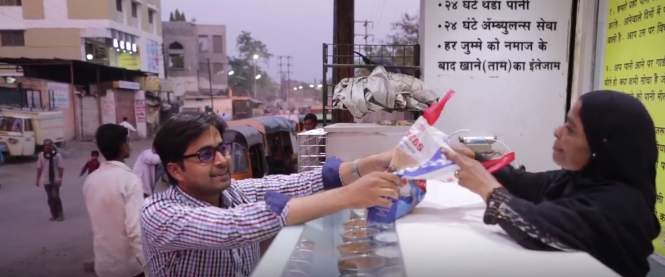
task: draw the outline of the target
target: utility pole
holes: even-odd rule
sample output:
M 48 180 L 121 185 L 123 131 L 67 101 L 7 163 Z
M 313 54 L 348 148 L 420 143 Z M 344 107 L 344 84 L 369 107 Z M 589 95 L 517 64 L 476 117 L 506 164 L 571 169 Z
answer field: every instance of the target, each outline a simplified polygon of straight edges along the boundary
M 208 58 L 207 61 L 207 65 L 209 81 L 210 96 L 211 106 L 211 112 L 214 113 L 214 108 L 213 103 L 214 103 L 213 99 L 212 80 L 211 67 L 210 58 Z
M 167 80 L 168 78 L 168 62 L 169 62 L 167 58 L 168 58 L 168 53 L 167 53 L 165 45 L 162 43 L 161 47 L 162 49 L 163 63 L 164 75 L 164 79 Z M 171 104 L 170 98 L 170 94 L 169 92 L 165 92 L 167 93 L 167 103 L 170 104 Z M 160 95 L 159 93 L 161 99 L 161 83 L 160 86 Z
M 364 33 L 362 34 L 355 34 L 355 36 L 360 36 L 364 38 L 365 44 L 366 45 L 368 45 L 368 38 L 370 38 L 371 37 L 373 41 L 373 39 L 374 35 L 369 33 L 369 30 L 374 28 L 374 22 L 372 21 L 365 20 L 363 21 L 354 21 L 354 23 L 358 23 L 363 24 L 364 29 Z
M 334 0 L 333 23 L 333 44 L 337 46 L 337 53 L 333 53 L 333 63 L 338 64 L 354 64 L 354 47 L 346 47 L 343 45 L 353 45 L 355 36 L 354 33 L 354 24 L 355 0 Z M 339 83 L 342 79 L 347 78 L 354 77 L 354 68 L 350 67 L 337 67 L 333 69 L 332 80 L 333 85 Z M 338 123 L 354 123 L 354 118 L 348 110 L 331 110 L 333 122 Z M 327 105 L 329 108 L 332 103 L 327 103 L 328 99 L 324 99 L 324 112 Z
M 280 98 L 282 95 L 285 97 L 287 108 L 289 105 L 289 99 L 288 95 L 291 90 L 291 88 L 286 86 L 290 86 L 291 82 L 290 76 L 291 72 L 291 66 L 292 66 L 291 62 L 292 56 L 288 55 L 284 55 L 286 56 L 278 56 L 280 69 L 279 73 L 281 77 L 281 81 L 282 83 L 284 79 L 284 75 L 286 75 L 286 79 L 287 85 L 285 86 L 281 86 L 284 90 L 285 91 L 281 92 Z M 285 66 L 287 70 L 283 70 L 283 66 Z M 284 65 L 283 60 L 283 59 L 287 61 Z

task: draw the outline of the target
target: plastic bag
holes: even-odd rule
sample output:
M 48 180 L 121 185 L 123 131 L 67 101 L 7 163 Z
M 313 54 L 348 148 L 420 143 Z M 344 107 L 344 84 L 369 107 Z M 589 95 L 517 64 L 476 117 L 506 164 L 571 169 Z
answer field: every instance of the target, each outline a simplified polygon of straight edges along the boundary
M 425 110 L 423 115 L 414 124 L 398 144 L 389 169 L 400 177 L 405 185 L 401 188 L 399 199 L 392 199 L 393 203 L 392 207 L 371 207 L 368 211 L 368 221 L 380 223 L 391 223 L 409 213 L 416 205 L 422 201 L 426 194 L 427 180 L 435 180 L 450 181 L 455 179 L 453 174 L 460 168 L 441 153 L 443 149 L 452 150 L 448 144 L 452 138 L 433 127 L 448 100 L 454 95 L 454 91 L 451 90 L 437 103 Z M 494 172 L 514 161 L 514 153 L 510 153 L 499 159 L 482 163 L 490 172 Z

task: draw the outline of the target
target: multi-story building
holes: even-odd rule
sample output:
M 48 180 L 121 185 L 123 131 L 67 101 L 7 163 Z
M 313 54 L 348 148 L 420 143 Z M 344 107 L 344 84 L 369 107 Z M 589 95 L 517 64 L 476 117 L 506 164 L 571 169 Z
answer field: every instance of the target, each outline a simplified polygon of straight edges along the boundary
M 160 0 L 0 0 L 0 57 L 53 58 L 72 60 L 79 60 L 153 73 L 163 76 L 162 51 Z
M 192 108 L 201 109 L 212 104 L 214 110 L 222 112 L 231 111 L 231 102 L 228 96 L 228 60 L 226 44 L 226 25 L 205 25 L 188 22 L 163 22 L 163 36 L 165 49 L 167 56 L 167 76 L 173 83 L 173 88 L 175 96 L 183 100 L 185 108 Z M 214 101 L 209 100 L 212 91 Z

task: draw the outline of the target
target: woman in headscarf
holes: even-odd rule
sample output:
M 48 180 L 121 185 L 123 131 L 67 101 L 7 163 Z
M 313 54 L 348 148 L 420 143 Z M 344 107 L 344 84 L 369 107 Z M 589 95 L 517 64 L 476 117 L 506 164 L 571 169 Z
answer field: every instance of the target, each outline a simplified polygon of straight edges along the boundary
M 483 197 L 487 204 L 484 220 L 485 224 L 498 224 L 522 247 L 537 250 L 585 251 L 623 277 L 645 277 L 649 271 L 648 257 L 654 250 L 652 242 L 660 233 L 660 225 L 654 213 L 657 196 L 655 186 L 658 154 L 654 122 L 641 102 L 633 97 L 615 91 L 595 91 L 583 95 L 569 112 L 566 122 L 554 131 L 553 160 L 564 169 L 537 173 L 531 173 L 509 167 L 490 175 L 479 162 L 487 159 L 462 146 L 455 147 L 455 152 L 450 151 L 445 154 L 461 167 L 456 173 L 460 184 Z

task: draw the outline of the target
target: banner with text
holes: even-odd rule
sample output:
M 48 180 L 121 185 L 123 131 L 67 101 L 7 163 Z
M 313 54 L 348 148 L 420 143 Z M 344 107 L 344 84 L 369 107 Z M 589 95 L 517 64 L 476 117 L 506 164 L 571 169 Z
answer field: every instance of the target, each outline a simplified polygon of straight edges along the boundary
M 655 212 L 661 222 L 661 226 L 665 226 L 665 205 L 662 198 L 665 192 L 665 139 L 665 53 L 662 48 L 665 43 L 665 1 L 661 0 L 609 0 L 608 4 L 606 33 L 605 40 L 604 67 L 602 88 L 624 92 L 637 98 L 643 103 L 649 111 L 655 123 L 658 142 L 659 156 L 657 179 L 656 183 L 658 194 Z M 655 252 L 662 257 L 665 257 L 665 227 L 663 231 L 654 242 Z

